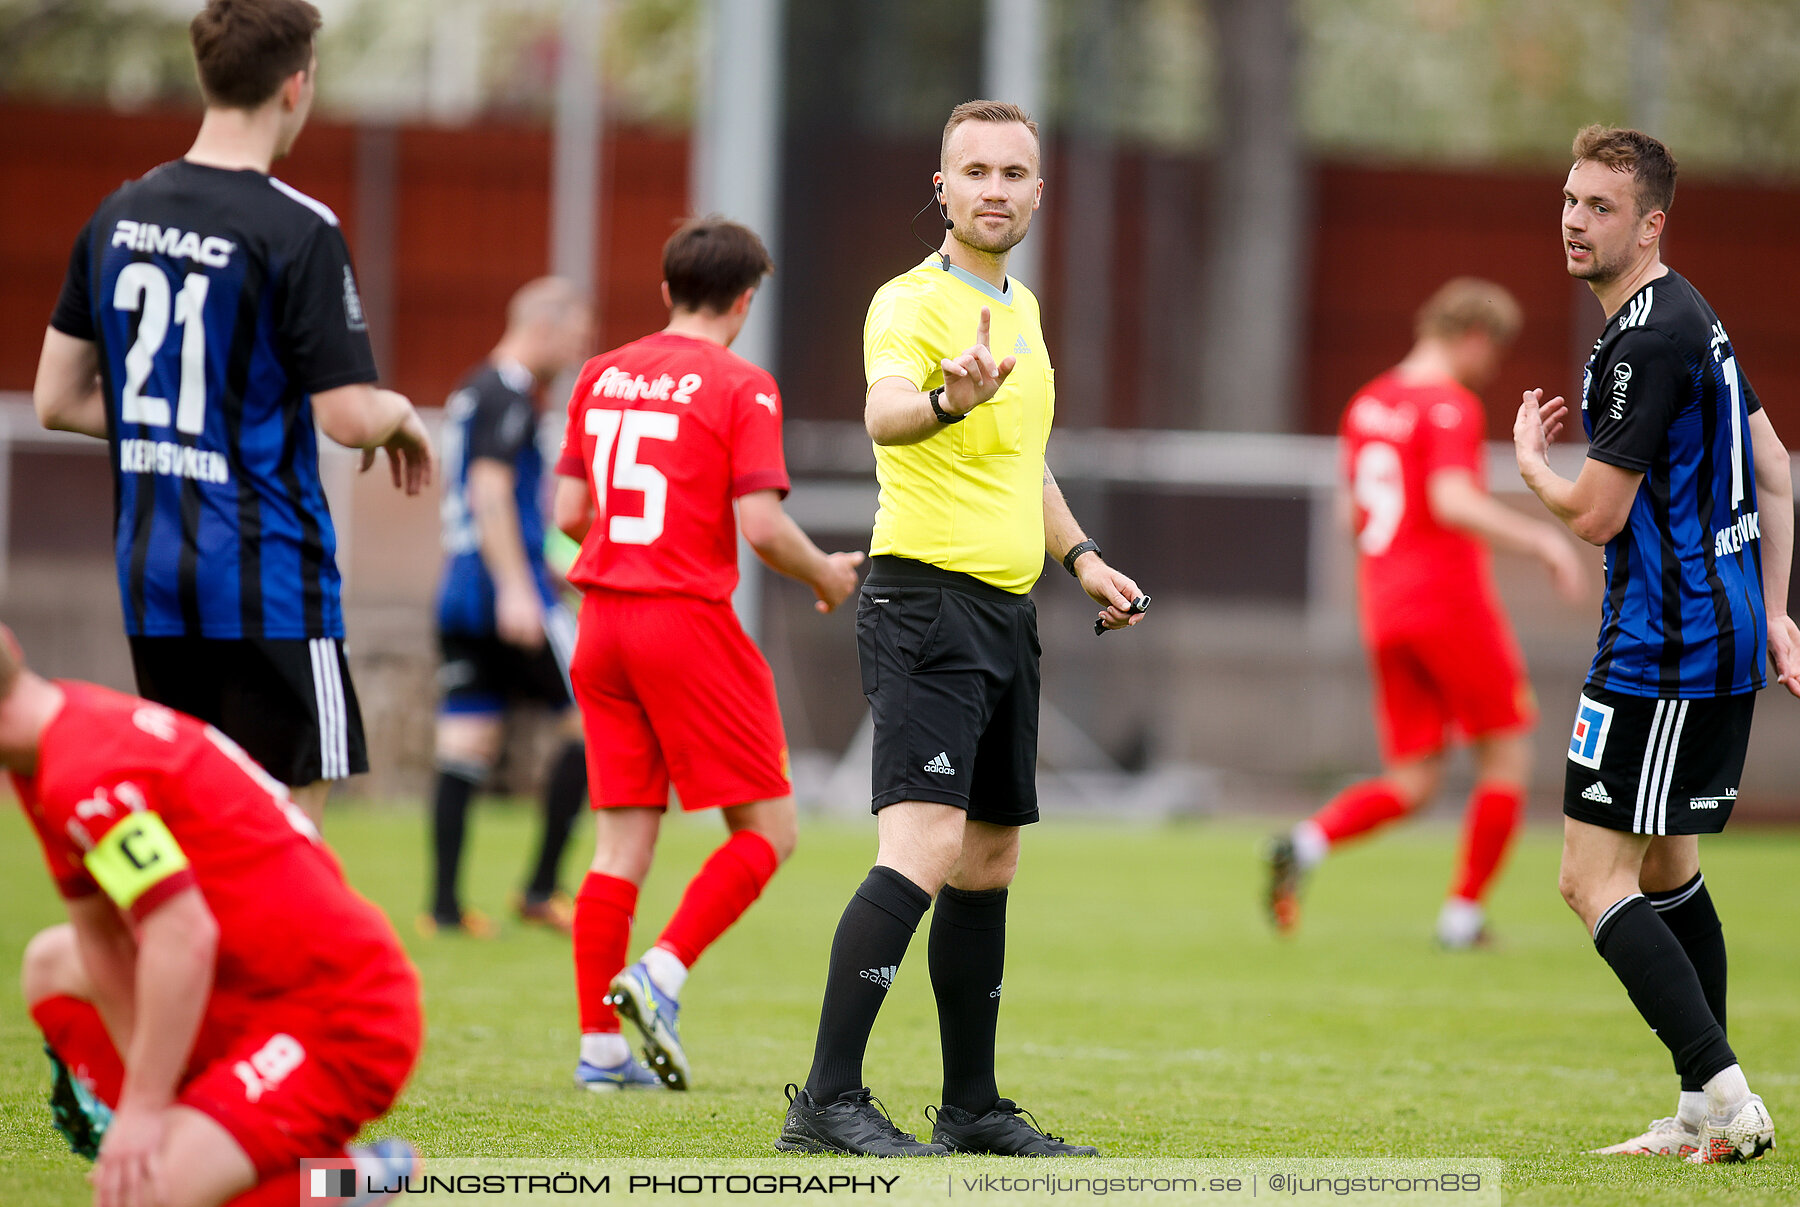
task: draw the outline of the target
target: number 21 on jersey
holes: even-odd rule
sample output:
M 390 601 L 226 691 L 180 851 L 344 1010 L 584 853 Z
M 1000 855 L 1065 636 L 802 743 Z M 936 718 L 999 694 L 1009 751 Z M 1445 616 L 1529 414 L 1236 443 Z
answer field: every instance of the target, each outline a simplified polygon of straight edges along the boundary
M 173 426 L 182 433 L 197 435 L 204 430 L 206 401 L 206 349 L 204 310 L 211 281 L 203 273 L 187 273 L 171 307 L 171 286 L 163 270 L 150 262 L 134 262 L 125 266 L 114 283 L 113 304 L 118 311 L 140 313 L 136 337 L 124 359 L 125 379 L 121 399 L 121 422 L 168 428 L 171 424 L 169 400 L 143 393 L 172 322 L 181 328 L 178 393 Z
M 661 470 L 638 461 L 643 440 L 672 442 L 678 438 L 680 415 L 659 411 L 590 409 L 585 416 L 585 432 L 595 437 L 591 475 L 597 522 L 605 520 L 607 539 L 623 544 L 650 545 L 664 530 L 668 483 Z M 643 496 L 642 516 L 608 514 L 609 491 L 635 491 Z

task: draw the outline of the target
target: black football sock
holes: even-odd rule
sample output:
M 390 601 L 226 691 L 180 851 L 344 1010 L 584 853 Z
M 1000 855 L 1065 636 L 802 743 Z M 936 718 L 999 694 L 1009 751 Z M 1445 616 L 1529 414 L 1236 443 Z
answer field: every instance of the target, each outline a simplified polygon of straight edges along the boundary
M 1710 1011 L 1722 1030 L 1727 1030 L 1726 998 L 1727 994 L 1727 952 L 1721 924 L 1701 874 L 1697 872 L 1691 880 L 1673 891 L 1647 893 L 1646 898 L 1674 935 L 1694 967 Z M 1701 1082 L 1683 1076 L 1683 1091 L 1700 1091 Z
M 1609 907 L 1596 926 L 1595 946 L 1625 987 L 1636 1009 L 1670 1051 L 1684 1084 L 1700 1084 L 1737 1061 L 1708 1005 L 1697 973 L 1672 932 L 1641 894 L 1632 894 Z
M 842 916 L 832 945 L 813 1064 L 805 1087 L 820 1106 L 863 1084 L 862 1063 L 873 1024 L 912 937 L 931 900 L 930 895 L 895 870 L 877 865 L 859 886 Z
M 434 894 L 431 908 L 434 917 L 443 923 L 459 920 L 461 916 L 458 888 L 460 864 L 465 837 L 468 806 L 481 774 L 472 767 L 440 764 L 434 794 L 432 821 L 432 838 L 434 862 Z
M 557 889 L 562 856 L 585 798 L 587 786 L 584 743 L 579 739 L 571 739 L 560 750 L 553 761 L 543 797 L 543 827 L 540 846 L 534 870 L 524 892 L 527 903 L 537 904 L 547 900 Z
M 1007 890 L 967 891 L 945 886 L 936 900 L 929 937 L 928 962 L 937 1007 L 943 1063 L 943 1103 L 976 1114 L 987 1112 L 999 1097 L 995 1077 L 995 1038 L 1004 967 Z

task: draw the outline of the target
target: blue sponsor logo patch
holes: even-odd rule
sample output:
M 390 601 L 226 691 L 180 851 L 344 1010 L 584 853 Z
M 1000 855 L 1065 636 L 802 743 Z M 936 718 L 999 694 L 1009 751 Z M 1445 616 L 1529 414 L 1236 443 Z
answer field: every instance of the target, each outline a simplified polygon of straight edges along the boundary
M 1577 714 L 1569 748 L 1569 760 L 1592 769 L 1599 769 L 1614 712 L 1613 708 L 1582 695 L 1578 703 Z

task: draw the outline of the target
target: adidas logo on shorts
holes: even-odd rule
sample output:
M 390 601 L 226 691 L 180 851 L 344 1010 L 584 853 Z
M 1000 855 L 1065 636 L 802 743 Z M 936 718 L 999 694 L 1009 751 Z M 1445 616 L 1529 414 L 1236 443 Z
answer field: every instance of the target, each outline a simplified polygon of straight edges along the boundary
M 954 776 L 956 772 L 949 760 L 946 752 L 942 751 L 923 766 L 923 770 L 931 773 Z
M 884 989 L 890 988 L 897 973 L 897 966 L 887 966 L 883 967 L 864 970 L 859 974 L 861 978 L 866 979 L 880 986 Z
M 1607 792 L 1601 782 L 1596 781 L 1581 794 L 1584 799 L 1604 804 L 1613 804 L 1611 796 Z

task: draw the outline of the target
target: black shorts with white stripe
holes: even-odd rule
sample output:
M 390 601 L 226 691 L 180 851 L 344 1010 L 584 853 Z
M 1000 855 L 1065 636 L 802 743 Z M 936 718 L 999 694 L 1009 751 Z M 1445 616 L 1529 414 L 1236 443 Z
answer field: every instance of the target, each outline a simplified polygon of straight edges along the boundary
M 1564 813 L 1577 820 L 1616 831 L 1656 835 L 1717 833 L 1724 828 L 1735 803 L 1750 734 L 1755 693 L 1700 699 L 1658 699 L 1613 693 L 1589 684 L 1580 698 L 1566 763 Z
M 210 723 L 234 740 L 276 778 L 291 786 L 345 778 L 369 770 L 361 715 L 341 641 L 334 639 L 214 639 L 182 636 L 129 638 L 139 694 Z

